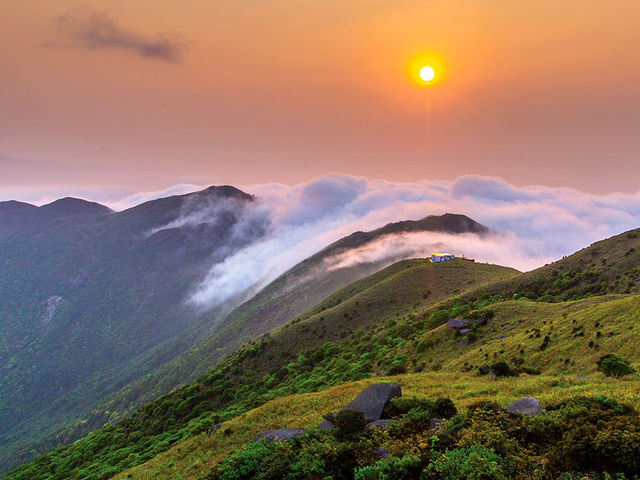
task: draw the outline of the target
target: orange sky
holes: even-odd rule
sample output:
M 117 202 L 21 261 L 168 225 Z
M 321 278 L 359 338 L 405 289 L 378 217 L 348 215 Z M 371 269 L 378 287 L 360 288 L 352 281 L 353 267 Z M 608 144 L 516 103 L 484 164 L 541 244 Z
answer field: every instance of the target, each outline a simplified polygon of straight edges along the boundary
M 501 1 L 276 0 L 247 2 L 211 0 L 112 0 L 108 1 L 38 0 L 3 0 L 0 5 L 0 154 L 16 158 L 60 163 L 75 176 L 52 178 L 50 182 L 145 183 L 144 187 L 180 180 L 226 183 L 298 182 L 331 171 L 399 181 L 452 178 L 471 173 L 499 176 L 518 185 L 533 184 L 565 185 L 596 193 L 640 190 L 640 2 L 575 0 Z M 436 51 L 447 64 L 446 78 L 434 88 L 422 89 L 411 83 L 405 67 L 413 55 L 425 50 Z M 124 39 L 96 48 L 73 34 L 97 13 L 114 24 Z M 170 60 L 142 55 L 140 49 L 160 33 L 179 45 L 180 58 Z M 75 19 L 72 27 L 57 20 L 62 14 Z M 29 162 L 25 162 L 24 184 L 29 182 Z

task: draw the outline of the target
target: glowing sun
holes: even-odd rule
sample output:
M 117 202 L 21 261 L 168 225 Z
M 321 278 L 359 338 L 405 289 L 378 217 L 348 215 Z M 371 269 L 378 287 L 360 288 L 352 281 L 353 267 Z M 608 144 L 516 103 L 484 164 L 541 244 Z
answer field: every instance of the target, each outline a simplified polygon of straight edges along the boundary
M 435 71 L 433 67 L 426 65 L 428 66 L 423 66 L 420 70 L 419 75 L 421 79 L 425 82 L 429 82 L 435 78 Z
M 445 78 L 447 69 L 441 56 L 433 52 L 424 51 L 416 54 L 407 63 L 409 77 L 414 83 L 420 87 L 430 88 L 439 83 Z

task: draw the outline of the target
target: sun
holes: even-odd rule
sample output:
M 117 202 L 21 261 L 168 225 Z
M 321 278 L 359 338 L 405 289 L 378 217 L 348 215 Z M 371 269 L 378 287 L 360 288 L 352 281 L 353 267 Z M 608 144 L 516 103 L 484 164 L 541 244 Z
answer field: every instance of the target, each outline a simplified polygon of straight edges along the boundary
M 420 78 L 425 82 L 429 82 L 433 80 L 435 77 L 435 72 L 434 68 L 428 65 L 421 67 L 419 74 Z
M 410 79 L 419 86 L 424 87 L 430 87 L 442 82 L 446 72 L 445 64 L 441 56 L 432 52 L 420 52 L 412 57 L 408 63 L 408 71 Z

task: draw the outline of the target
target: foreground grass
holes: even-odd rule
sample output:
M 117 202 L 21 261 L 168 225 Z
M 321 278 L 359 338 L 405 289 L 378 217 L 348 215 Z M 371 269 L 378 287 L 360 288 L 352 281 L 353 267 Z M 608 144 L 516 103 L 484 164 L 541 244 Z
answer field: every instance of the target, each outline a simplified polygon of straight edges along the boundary
M 264 430 L 287 427 L 313 427 L 322 421 L 322 416 L 343 406 L 367 385 L 383 381 L 393 381 L 401 383 L 404 396 L 420 396 L 428 398 L 449 397 L 461 408 L 480 400 L 490 400 L 504 406 L 523 396 L 535 396 L 542 404 L 551 403 L 577 395 L 599 396 L 604 395 L 640 409 L 640 376 L 635 374 L 623 379 L 609 378 L 600 373 L 594 373 L 585 379 L 575 375 L 548 375 L 532 376 L 526 375 L 502 379 L 494 379 L 488 376 L 481 377 L 470 373 L 454 373 L 430 372 L 364 380 L 346 384 L 316 393 L 293 395 L 277 399 L 226 422 L 223 428 L 210 437 L 204 434 L 188 439 L 148 462 L 113 477 L 118 480 L 131 479 L 143 480 L 160 479 L 203 479 L 222 458 L 242 448 Z

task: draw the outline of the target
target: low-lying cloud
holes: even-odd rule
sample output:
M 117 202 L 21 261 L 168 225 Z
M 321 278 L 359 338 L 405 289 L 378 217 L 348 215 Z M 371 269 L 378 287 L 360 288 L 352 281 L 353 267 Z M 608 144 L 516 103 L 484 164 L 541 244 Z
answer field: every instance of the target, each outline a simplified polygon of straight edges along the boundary
M 359 262 L 381 262 L 426 255 L 434 250 L 445 250 L 475 258 L 479 261 L 506 265 L 522 270 L 529 270 L 560 258 L 603 238 L 640 226 L 640 195 L 619 194 L 603 195 L 586 194 L 572 189 L 538 186 L 516 187 L 498 178 L 470 175 L 451 181 L 426 181 L 415 183 L 396 183 L 335 174 L 322 177 L 294 186 L 275 184 L 246 186 L 242 189 L 259 197 L 256 205 L 246 214 L 263 216 L 269 227 L 266 236 L 212 267 L 206 279 L 194 290 L 190 302 L 205 307 L 214 306 L 248 288 L 260 288 L 294 265 L 336 240 L 357 230 L 371 230 L 393 221 L 419 218 L 451 212 L 465 214 L 492 229 L 493 233 L 483 238 L 471 234 L 457 235 L 429 232 L 385 236 L 372 243 L 328 259 L 325 268 L 332 269 L 347 267 Z
M 159 33 L 152 36 L 144 35 L 122 27 L 106 12 L 100 12 L 82 9 L 59 16 L 55 20 L 55 25 L 57 32 L 68 40 L 75 46 L 90 49 L 118 49 L 130 51 L 142 57 L 177 63 L 182 61 L 188 45 L 184 37 L 178 34 Z
M 517 187 L 499 178 L 472 175 L 460 177 L 452 181 L 424 181 L 413 183 L 399 183 L 336 174 L 324 176 L 298 185 L 269 184 L 238 186 L 257 198 L 243 211 L 231 237 L 241 242 L 247 240 L 246 246 L 223 259 L 212 259 L 209 273 L 193 290 L 188 302 L 206 309 L 260 288 L 294 265 L 342 237 L 359 230 L 371 230 L 398 220 L 418 219 L 447 212 L 465 214 L 490 228 L 493 233 L 481 239 L 473 235 L 450 235 L 429 232 L 386 236 L 361 248 L 331 257 L 323 267 L 330 269 L 342 268 L 357 262 L 379 262 L 426 255 L 433 250 L 443 250 L 474 257 L 478 261 L 502 264 L 522 270 L 530 270 L 572 253 L 596 241 L 640 226 L 640 193 L 626 194 L 593 195 L 571 189 L 540 186 Z M 105 202 L 111 209 L 120 210 L 151 199 L 200 190 L 202 186 L 185 183 L 165 190 L 137 193 L 123 192 L 120 199 Z M 201 222 L 211 222 L 234 205 L 190 205 L 172 227 L 193 226 Z M 103 189 L 79 191 L 78 195 L 91 200 L 106 201 L 108 192 Z M 249 242 L 257 225 L 266 230 Z

